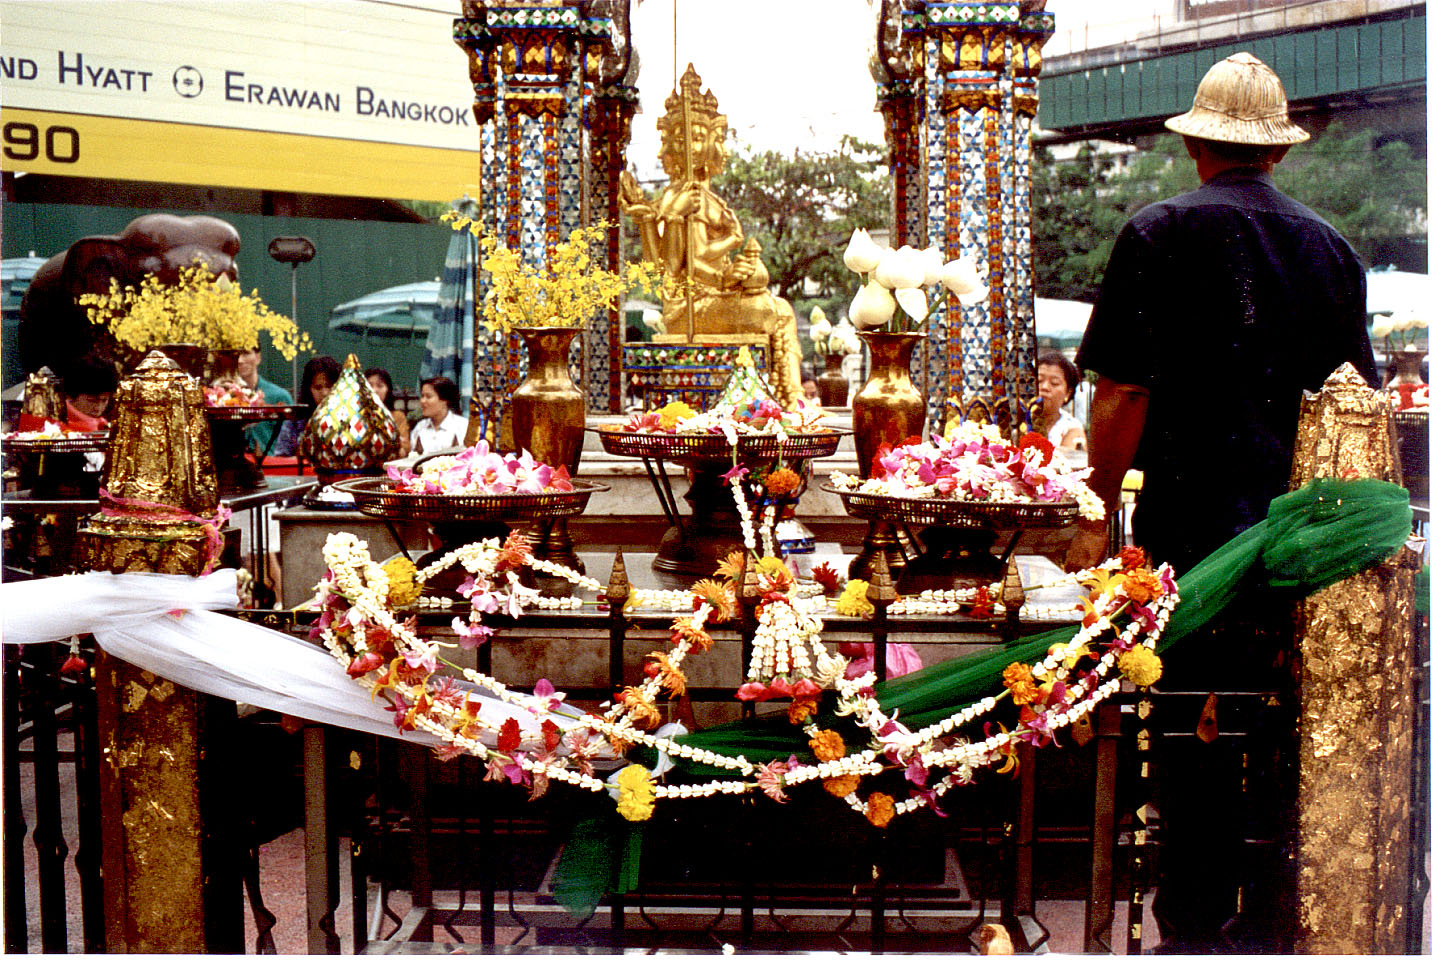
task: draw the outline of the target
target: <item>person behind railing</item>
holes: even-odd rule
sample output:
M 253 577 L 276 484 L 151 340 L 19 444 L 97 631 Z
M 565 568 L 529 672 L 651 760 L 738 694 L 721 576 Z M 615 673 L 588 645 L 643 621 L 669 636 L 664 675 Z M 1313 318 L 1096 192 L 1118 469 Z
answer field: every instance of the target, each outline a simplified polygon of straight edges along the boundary
M 372 367 L 365 371 L 366 378 L 382 406 L 390 412 L 399 433 L 401 450 L 408 450 L 410 445 L 410 423 L 404 412 L 396 408 L 396 398 L 392 379 L 388 371 L 380 367 Z
M 258 344 L 240 354 L 236 366 L 239 378 L 248 389 L 260 391 L 266 405 L 289 405 L 295 402 L 288 390 L 264 378 L 259 373 L 262 356 L 262 347 Z M 246 429 L 246 434 L 251 444 L 264 451 L 271 446 L 271 440 L 281 428 L 281 423 L 275 420 L 254 424 Z
M 1038 374 L 1038 393 L 1043 406 L 1033 426 L 1056 447 L 1063 450 L 1083 449 L 1085 443 L 1085 431 L 1080 421 L 1061 407 L 1072 399 L 1080 378 L 1077 368 L 1059 352 L 1047 351 L 1040 355 L 1037 362 Z
M 324 355 L 311 358 L 303 368 L 299 393 L 300 402 L 317 407 L 326 399 L 339 379 L 341 370 L 339 363 L 334 357 Z M 307 421 L 290 420 L 285 422 L 272 452 L 276 456 L 288 457 L 297 455 L 299 441 Z
M 410 431 L 410 449 L 412 454 L 430 452 L 463 445 L 469 422 L 457 412 L 460 396 L 457 385 L 447 377 L 437 376 L 422 381 L 420 392 L 421 418 Z

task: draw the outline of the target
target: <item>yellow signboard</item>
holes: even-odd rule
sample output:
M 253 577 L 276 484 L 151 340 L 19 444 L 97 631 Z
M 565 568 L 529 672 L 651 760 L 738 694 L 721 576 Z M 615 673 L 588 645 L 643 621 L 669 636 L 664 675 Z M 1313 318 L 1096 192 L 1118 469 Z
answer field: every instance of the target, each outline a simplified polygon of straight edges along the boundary
M 336 195 L 447 201 L 465 192 L 478 193 L 478 152 L 120 118 L 0 108 L 0 138 L 3 142 L 3 169 L 16 172 Z
M 201 4 L 135 0 L 125 3 L 97 3 L 92 0 L 0 0 L 5 42 L 0 52 L 3 140 L 0 168 L 7 171 L 339 195 L 446 200 L 477 188 L 479 145 L 465 55 L 450 38 L 457 5 L 446 0 L 414 0 L 405 4 L 359 0 L 295 0 L 282 4 Z

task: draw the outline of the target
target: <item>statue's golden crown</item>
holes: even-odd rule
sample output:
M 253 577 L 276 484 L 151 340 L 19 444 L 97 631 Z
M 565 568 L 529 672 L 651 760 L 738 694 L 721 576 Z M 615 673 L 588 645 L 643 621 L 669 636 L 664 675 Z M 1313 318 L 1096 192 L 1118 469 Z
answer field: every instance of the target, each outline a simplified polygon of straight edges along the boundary
M 686 101 L 692 122 L 712 122 L 717 119 L 723 119 L 718 112 L 718 99 L 709 91 L 701 91 L 701 79 L 691 63 L 680 79 L 678 91 L 674 91 L 666 98 L 665 105 L 666 114 L 659 122 L 664 127 L 678 121 L 682 110 L 682 95 Z

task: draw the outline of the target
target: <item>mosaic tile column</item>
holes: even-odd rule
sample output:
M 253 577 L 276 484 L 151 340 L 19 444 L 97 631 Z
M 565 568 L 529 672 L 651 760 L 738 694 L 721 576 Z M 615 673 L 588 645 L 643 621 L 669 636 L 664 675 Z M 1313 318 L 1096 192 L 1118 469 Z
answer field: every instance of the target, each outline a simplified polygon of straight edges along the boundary
M 594 99 L 589 108 L 590 195 L 593 218 L 613 224 L 608 233 L 606 255 L 612 269 L 618 267 L 622 259 L 621 240 L 622 217 L 619 202 L 619 179 L 625 168 L 625 152 L 631 138 L 631 122 L 638 105 L 638 88 L 624 83 L 596 86 Z M 587 331 L 588 345 L 585 381 L 590 411 L 621 413 L 623 393 L 621 351 L 625 330 L 622 302 L 607 310 L 605 318 L 592 323 Z
M 948 259 L 962 256 L 974 259 L 991 289 L 987 301 L 967 307 L 951 301 L 930 327 L 928 378 L 932 420 L 940 416 L 939 404 L 948 396 L 985 401 L 1004 425 L 1016 424 L 1020 405 L 1035 393 L 1035 341 L 1029 217 L 1029 134 L 1035 111 L 1041 46 L 1054 29 L 1053 15 L 1042 12 L 1023 14 L 1019 3 L 909 3 L 901 4 L 900 46 L 916 51 L 920 66 L 914 100 L 921 112 L 919 149 L 924 172 L 924 229 L 916 243 L 911 221 L 897 222 L 894 233 L 916 246 L 937 244 Z
M 480 219 L 486 231 L 499 238 L 529 262 L 541 263 L 548 249 L 574 229 L 598 219 L 586 198 L 591 158 L 585 149 L 586 127 L 595 95 L 586 62 L 618 47 L 619 30 L 628 44 L 628 0 L 595 0 L 565 5 L 467 0 L 454 24 L 454 39 L 467 53 L 475 99 L 473 108 L 480 133 Z M 482 430 L 494 441 L 510 396 L 525 376 L 526 352 L 518 335 L 494 336 L 477 323 L 475 350 L 475 378 L 471 407 L 471 440 Z M 488 293 L 488 282 L 483 270 L 476 282 L 477 304 Z M 580 382 L 592 393 L 595 388 L 588 369 Z

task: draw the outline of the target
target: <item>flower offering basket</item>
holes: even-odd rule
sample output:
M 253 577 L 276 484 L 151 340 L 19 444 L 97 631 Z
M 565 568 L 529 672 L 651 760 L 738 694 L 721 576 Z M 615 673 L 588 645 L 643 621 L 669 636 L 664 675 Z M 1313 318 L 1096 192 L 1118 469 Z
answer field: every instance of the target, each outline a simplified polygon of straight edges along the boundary
M 732 466 L 771 463 L 781 459 L 792 464 L 833 455 L 845 431 L 831 430 L 783 435 L 740 435 L 734 445 L 722 434 L 645 433 L 628 431 L 615 427 L 594 428 L 606 453 L 642 459 L 670 527 L 659 544 L 653 566 L 659 572 L 690 578 L 711 576 L 722 559 L 744 546 L 740 517 L 724 475 Z M 663 463 L 667 460 L 682 464 L 690 475 L 690 489 L 683 496 L 691 505 L 690 515 L 681 515 Z
M 359 512 L 385 521 L 388 527 L 395 521 L 422 521 L 430 523 L 442 546 L 416 563 L 422 567 L 453 549 L 482 539 L 497 538 L 503 541 L 509 535 L 512 524 L 546 522 L 583 513 L 592 494 L 610 489 L 606 483 L 573 479 L 574 490 L 564 492 L 512 493 L 423 494 L 394 490 L 394 481 L 387 478 L 364 477 L 337 482 L 333 488 L 351 495 Z M 569 553 L 552 551 L 546 539 L 533 543 L 535 557 L 567 565 L 574 564 L 573 547 Z M 453 589 L 450 583 L 432 582 L 431 586 L 438 594 Z M 402 549 L 404 541 L 392 527 L 391 532 Z
M 923 526 L 919 539 L 924 545 L 918 556 L 908 561 L 897 581 L 897 589 L 906 594 L 931 589 L 973 588 L 1002 578 L 1006 564 L 1025 530 L 1064 527 L 1079 518 L 1079 506 L 1074 502 L 1011 501 L 1001 502 L 938 498 L 912 498 L 845 490 L 826 483 L 821 489 L 839 496 L 851 517 L 904 527 Z M 878 550 L 870 556 L 860 555 L 850 575 L 867 579 Z M 1012 534 L 1000 556 L 993 554 L 994 546 L 1003 530 Z

